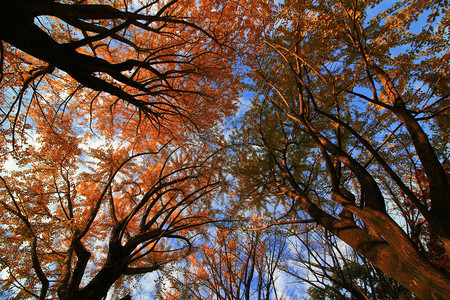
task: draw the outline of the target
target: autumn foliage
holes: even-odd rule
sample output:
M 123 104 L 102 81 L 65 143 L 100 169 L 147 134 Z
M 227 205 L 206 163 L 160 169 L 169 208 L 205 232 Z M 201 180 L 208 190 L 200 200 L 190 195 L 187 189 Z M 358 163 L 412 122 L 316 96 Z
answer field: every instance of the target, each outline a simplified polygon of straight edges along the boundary
M 12 299 L 94 299 L 131 297 L 130 281 L 147 273 L 160 274 L 154 296 L 163 299 L 267 299 L 291 296 L 287 281 L 313 284 L 309 292 L 320 298 L 327 286 L 335 290 L 333 296 L 378 297 L 416 296 L 426 299 L 446 298 L 449 292 L 450 213 L 448 176 L 449 14 L 447 1 L 370 1 L 354 0 L 294 1 L 194 0 L 118 1 L 19 0 L 2 2 L 0 14 L 0 152 L 0 296 Z M 254 93 L 246 113 L 235 118 L 234 125 L 223 122 L 236 113 L 243 88 Z M 326 255 L 339 252 L 351 248 L 351 255 Z M 321 280 L 301 275 L 306 270 Z M 322 241 L 315 245 L 310 236 Z
M 286 1 L 279 6 L 277 20 L 272 31 L 264 37 L 265 51 L 255 54 L 248 66 L 252 69 L 250 86 L 256 94 L 250 108 L 238 123 L 233 142 L 241 148 L 233 158 L 230 170 L 237 179 L 238 192 L 244 205 L 253 204 L 265 214 L 267 223 L 316 222 L 363 256 L 377 268 L 423 299 L 445 299 L 450 292 L 447 259 L 450 248 L 450 221 L 449 183 L 444 167 L 448 162 L 448 109 L 449 40 L 447 31 L 448 7 L 441 1 L 412 1 L 390 3 L 375 1 Z
M 225 19 L 248 12 L 238 3 L 215 1 L 43 1 L 3 1 L 0 28 L 2 69 L 1 88 L 2 160 L 10 165 L 2 169 L 1 208 L 1 259 L 3 296 L 14 298 L 102 299 L 116 282 L 115 291 L 127 294 L 123 277 L 151 272 L 191 252 L 191 229 L 211 221 L 212 215 L 208 210 L 211 194 L 217 187 L 217 161 L 212 155 L 220 142 L 218 122 L 235 111 L 238 89 L 231 69 L 236 57 L 236 46 L 252 36 L 249 20 L 232 23 L 230 27 L 221 26 Z

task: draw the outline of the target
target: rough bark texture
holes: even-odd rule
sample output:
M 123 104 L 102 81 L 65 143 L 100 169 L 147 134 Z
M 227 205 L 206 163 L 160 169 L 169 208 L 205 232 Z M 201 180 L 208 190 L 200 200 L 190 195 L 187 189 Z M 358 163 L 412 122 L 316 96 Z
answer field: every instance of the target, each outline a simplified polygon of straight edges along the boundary
M 361 209 L 353 205 L 349 205 L 345 208 L 362 218 L 366 223 L 371 224 L 373 228 L 377 229 L 384 238 L 380 239 L 378 234 L 375 236 L 359 228 L 352 221 L 346 220 L 339 220 L 326 213 L 310 202 L 297 195 L 293 197 L 302 203 L 302 208 L 321 225 L 334 234 L 354 249 L 365 257 L 388 276 L 394 279 L 413 292 L 422 299 L 446 299 L 450 292 L 450 277 L 424 259 L 400 228 L 390 217 L 383 213 L 369 208 Z

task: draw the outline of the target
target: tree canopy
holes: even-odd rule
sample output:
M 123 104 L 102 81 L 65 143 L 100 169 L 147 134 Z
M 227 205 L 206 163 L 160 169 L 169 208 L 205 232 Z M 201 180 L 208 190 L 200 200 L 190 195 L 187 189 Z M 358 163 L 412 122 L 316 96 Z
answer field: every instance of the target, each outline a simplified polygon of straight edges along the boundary
M 251 62 L 253 89 L 257 93 L 252 107 L 240 121 L 234 139 L 236 144 L 247 145 L 237 152 L 231 170 L 237 179 L 237 190 L 243 188 L 244 197 L 264 208 L 276 206 L 281 213 L 270 216 L 272 220 L 312 219 L 365 257 L 378 268 L 422 298 L 445 298 L 448 293 L 449 214 L 450 210 L 448 176 L 448 54 L 448 8 L 443 2 L 401 1 L 374 17 L 368 16 L 378 1 L 287 1 L 280 5 L 279 18 L 273 30 L 265 36 L 266 51 L 256 54 Z M 432 238 L 436 244 L 432 247 L 429 243 Z
M 160 274 L 152 296 L 162 299 L 296 299 L 299 294 L 317 299 L 420 297 L 424 299 L 444 299 L 450 294 L 449 118 L 449 11 L 447 1 L 309 0 L 264 1 L 224 0 L 135 0 L 117 1 L 20 0 L 3 2 L 0 14 L 1 65 L 0 74 L 0 182 L 0 295 L 13 299 L 105 299 L 131 299 L 131 281 L 147 273 Z M 244 115 L 235 115 L 243 89 L 254 94 Z
M 216 1 L 43 1 L 3 1 L 0 15 L 1 63 L 1 88 L 2 162 L 10 165 L 2 167 L 1 210 L 1 244 L 2 294 L 10 298 L 102 299 L 112 287 L 120 294 L 127 294 L 125 277 L 156 271 L 169 262 L 190 253 L 192 230 L 212 221 L 214 216 L 208 209 L 213 192 L 217 187 L 217 158 L 211 156 L 222 142 L 218 126 L 222 118 L 235 111 L 239 89 L 231 69 L 237 53 L 235 48 L 258 32 L 258 28 L 242 18 L 249 11 L 238 2 Z M 232 16 L 237 20 L 228 27 L 220 26 L 224 19 Z

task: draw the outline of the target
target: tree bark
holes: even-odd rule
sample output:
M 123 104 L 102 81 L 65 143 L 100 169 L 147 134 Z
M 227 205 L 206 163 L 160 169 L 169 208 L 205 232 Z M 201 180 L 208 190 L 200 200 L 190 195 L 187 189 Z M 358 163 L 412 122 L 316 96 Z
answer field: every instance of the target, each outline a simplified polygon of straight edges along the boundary
M 319 208 L 305 197 L 289 190 L 288 193 L 299 205 L 306 212 L 321 225 L 369 260 L 376 267 L 411 291 L 421 299 L 447 299 L 450 294 L 450 277 L 423 258 L 400 227 L 387 215 L 374 209 L 368 208 L 361 209 L 354 205 L 348 204 L 344 206 L 344 210 L 348 210 L 362 219 L 372 230 L 376 228 L 377 232 L 369 233 L 358 227 L 352 220 L 335 218 Z

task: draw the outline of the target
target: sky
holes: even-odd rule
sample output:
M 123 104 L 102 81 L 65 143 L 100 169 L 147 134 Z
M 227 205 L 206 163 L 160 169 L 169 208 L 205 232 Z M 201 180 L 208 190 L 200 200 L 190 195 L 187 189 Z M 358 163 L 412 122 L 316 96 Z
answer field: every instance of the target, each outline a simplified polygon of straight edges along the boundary
M 155 285 L 154 283 L 157 275 L 156 271 L 155 273 L 149 274 L 144 278 L 140 280 L 141 287 L 133 295 L 133 299 L 139 299 L 139 297 L 145 298 L 148 292 L 153 291 Z M 234 120 L 237 120 L 242 117 L 245 112 L 251 107 L 251 99 L 254 95 L 248 91 L 244 91 L 243 96 L 239 99 L 240 103 L 239 109 L 237 112 L 236 116 L 226 121 L 231 122 Z M 369 11 L 369 16 L 375 15 L 378 12 L 384 9 L 388 5 L 389 1 L 385 1 L 380 5 L 373 9 Z M 17 167 L 13 160 L 10 159 L 5 163 L 5 169 L 12 170 Z M 100 145 L 106 142 L 100 138 L 95 141 L 91 141 L 91 146 L 96 145 Z M 280 285 L 285 286 L 286 284 L 285 279 L 281 275 Z M 30 134 L 32 140 L 36 140 L 37 134 L 32 132 Z M 229 123 L 224 126 L 226 133 L 231 127 L 230 123 Z M 417 29 L 420 28 L 421 21 L 423 23 L 423 17 L 417 24 Z M 5 276 L 5 271 L 3 270 L 0 276 Z M 403 50 L 399 49 L 396 49 L 399 53 Z M 108 295 L 108 299 L 111 298 L 111 293 Z M 393 54 L 395 55 L 398 53 L 394 52 Z M 137 3 L 137 0 L 133 1 Z

